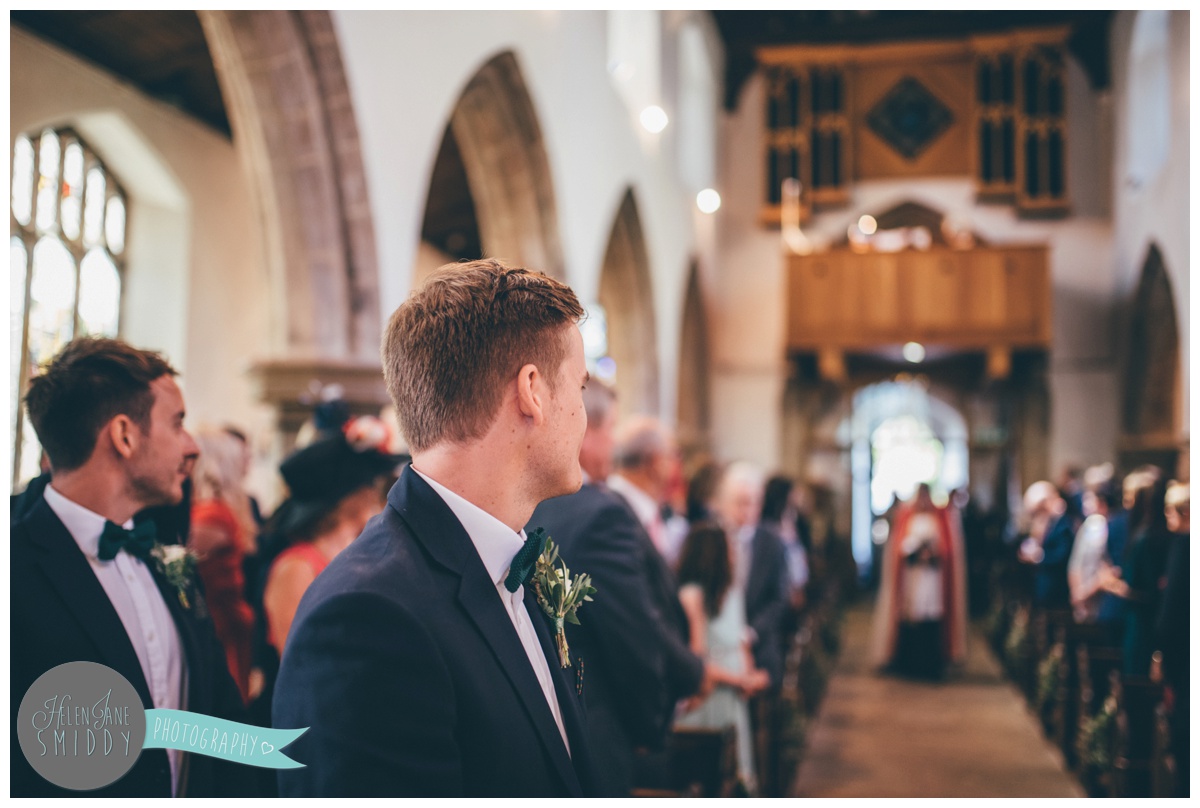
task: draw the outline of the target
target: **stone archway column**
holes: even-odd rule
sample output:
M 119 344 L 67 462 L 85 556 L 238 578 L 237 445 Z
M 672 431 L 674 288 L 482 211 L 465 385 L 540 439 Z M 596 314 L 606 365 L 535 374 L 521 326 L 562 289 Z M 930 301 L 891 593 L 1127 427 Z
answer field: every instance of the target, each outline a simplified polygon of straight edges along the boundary
M 328 11 L 199 11 L 231 122 L 235 143 L 250 178 L 270 283 L 271 344 L 245 347 L 256 361 L 250 371 L 261 399 L 275 407 L 282 448 L 294 427 L 296 396 L 312 380 L 343 383 L 351 408 L 375 410 L 387 399 L 379 366 L 380 320 L 376 248 L 359 137 L 332 19 Z

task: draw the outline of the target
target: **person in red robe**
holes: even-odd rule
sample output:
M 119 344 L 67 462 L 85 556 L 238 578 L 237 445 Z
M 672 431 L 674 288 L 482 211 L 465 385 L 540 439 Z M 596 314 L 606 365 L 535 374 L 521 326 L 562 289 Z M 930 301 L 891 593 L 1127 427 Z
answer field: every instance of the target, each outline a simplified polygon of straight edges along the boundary
M 921 484 L 913 498 L 897 511 L 884 553 L 883 568 L 877 603 L 872 658 L 877 666 L 898 674 L 935 679 L 942 678 L 946 665 L 964 662 L 966 647 L 966 601 L 964 555 L 959 515 L 950 506 L 938 507 L 933 503 L 928 484 Z

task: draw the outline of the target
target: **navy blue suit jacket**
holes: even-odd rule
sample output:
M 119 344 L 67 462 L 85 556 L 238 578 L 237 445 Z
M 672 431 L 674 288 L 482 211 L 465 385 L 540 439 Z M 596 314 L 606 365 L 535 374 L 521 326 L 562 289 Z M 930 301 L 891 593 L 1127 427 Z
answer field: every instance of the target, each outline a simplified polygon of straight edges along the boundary
M 468 534 L 441 497 L 409 467 L 389 493 L 387 508 L 369 522 L 362 535 L 336 557 L 303 596 L 286 643 L 274 695 L 273 727 L 310 729 L 285 751 L 307 767 L 279 772 L 280 796 L 583 796 L 592 793 L 592 775 L 582 707 L 580 667 L 560 668 L 547 620 L 527 586 L 525 603 L 551 670 L 570 747 L 568 753 L 516 631 Z
M 703 675 L 703 661 L 688 648 L 686 624 L 670 569 L 623 498 L 600 485 L 586 484 L 575 494 L 550 499 L 537 506 L 528 527 L 543 527 L 559 549 L 570 570 L 589 574 L 598 592 L 580 613 L 579 647 L 588 675 L 586 701 L 599 793 L 604 796 L 628 796 L 633 786 L 636 747 L 662 748 L 673 717 L 676 701 L 697 691 Z
M 39 796 L 170 797 L 171 775 L 165 749 L 145 749 L 127 775 L 107 787 L 86 792 L 63 790 L 41 778 L 25 760 L 16 736 L 16 711 L 27 689 L 45 672 L 68 661 L 89 661 L 105 665 L 121 673 L 137 691 L 146 710 L 154 707 L 148 684 L 123 623 L 75 540 L 43 498 L 33 503 L 23 518 L 11 524 L 11 630 L 10 701 L 12 713 L 11 756 L 11 796 Z M 227 667 L 225 652 L 216 637 L 210 616 L 201 616 L 197 608 L 184 609 L 174 588 L 150 567 L 177 629 L 184 653 L 187 676 L 186 710 L 235 721 L 247 721 L 240 695 Z M 185 753 L 181 762 L 180 795 L 257 797 L 258 789 L 252 768 L 197 754 Z
M 782 644 L 783 620 L 789 604 L 786 551 L 780 537 L 772 530 L 759 525 L 751 541 L 751 556 L 744 595 L 747 622 L 758 637 L 752 649 L 756 666 L 768 672 L 773 689 L 781 688 L 784 671 Z

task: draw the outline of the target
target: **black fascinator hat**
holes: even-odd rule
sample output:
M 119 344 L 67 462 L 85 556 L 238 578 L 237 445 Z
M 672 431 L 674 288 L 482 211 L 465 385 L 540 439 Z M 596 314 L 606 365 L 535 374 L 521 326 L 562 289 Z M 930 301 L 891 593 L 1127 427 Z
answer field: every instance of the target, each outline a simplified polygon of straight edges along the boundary
M 394 473 L 401 464 L 410 460 L 408 456 L 388 453 L 384 448 L 387 442 L 387 428 L 377 419 L 366 416 L 348 421 L 343 429 L 326 435 L 290 455 L 280 466 L 280 472 L 290 491 L 288 499 L 281 504 L 272 518 L 272 532 L 291 537 L 305 533 L 330 512 L 346 497 L 371 484 L 380 477 Z

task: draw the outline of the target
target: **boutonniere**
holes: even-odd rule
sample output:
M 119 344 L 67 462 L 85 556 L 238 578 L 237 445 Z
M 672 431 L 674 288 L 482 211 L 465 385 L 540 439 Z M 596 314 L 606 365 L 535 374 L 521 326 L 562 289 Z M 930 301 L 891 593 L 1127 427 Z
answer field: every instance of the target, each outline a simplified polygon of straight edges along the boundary
M 533 572 L 532 581 L 538 604 L 553 621 L 561 667 L 565 668 L 571 665 L 565 633 L 565 623 L 580 625 L 577 612 L 582 603 L 594 600 L 591 596 L 597 591 L 591 584 L 591 577 L 586 574 L 577 574 L 572 578 L 566 563 L 559 559 L 558 550 L 551 539 L 547 539 L 545 548 L 537 560 Z
M 164 578 L 175 588 L 181 604 L 186 610 L 191 608 L 188 593 L 193 588 L 197 565 L 197 556 L 183 546 L 175 544 L 168 545 L 156 543 L 150 552 Z

